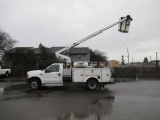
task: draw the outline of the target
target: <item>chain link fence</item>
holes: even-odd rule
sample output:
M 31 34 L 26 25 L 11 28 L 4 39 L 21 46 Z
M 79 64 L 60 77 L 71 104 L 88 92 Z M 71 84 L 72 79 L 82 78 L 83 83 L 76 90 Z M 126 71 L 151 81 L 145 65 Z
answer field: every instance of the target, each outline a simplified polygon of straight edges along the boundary
M 118 67 L 116 68 L 111 68 L 112 73 L 112 77 L 115 78 L 160 78 L 160 67 Z M 15 76 L 26 77 L 26 73 L 29 71 L 33 70 L 37 70 L 37 67 L 35 66 L 29 66 L 27 67 L 21 66 L 19 67 L 11 67 L 11 76 Z
M 37 70 L 37 67 L 31 66 L 26 67 L 22 66 L 18 67 L 20 66 L 16 67 L 11 67 L 11 76 L 25 77 L 27 76 L 27 72 L 33 70 Z
M 120 67 L 116 68 L 112 68 L 112 77 L 115 78 L 160 78 L 160 67 Z

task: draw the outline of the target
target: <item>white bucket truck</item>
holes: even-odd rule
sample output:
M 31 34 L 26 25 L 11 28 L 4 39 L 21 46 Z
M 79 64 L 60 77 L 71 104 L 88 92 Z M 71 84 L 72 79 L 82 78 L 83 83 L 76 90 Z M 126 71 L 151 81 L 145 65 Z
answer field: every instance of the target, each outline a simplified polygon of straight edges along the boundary
M 72 84 L 70 83 L 75 84 L 79 83 L 84 84 L 86 85 L 88 89 L 92 90 L 96 90 L 99 87 L 104 87 L 104 85 L 113 83 L 115 81 L 111 80 L 111 73 L 110 68 L 106 67 L 107 68 L 92 68 L 91 66 L 87 66 L 86 63 L 80 62 L 77 63 L 75 68 L 71 66 L 71 61 L 70 57 L 61 54 L 61 53 L 68 50 L 93 37 L 114 26 L 118 24 L 119 24 L 119 29 L 117 29 L 121 32 L 126 33 L 129 31 L 130 22 L 132 21 L 132 18 L 128 15 L 125 17 L 121 17 L 119 21 L 100 30 L 76 42 L 60 50 L 55 53 L 57 58 L 60 59 L 67 61 L 65 66 L 63 63 L 54 63 L 48 67 L 44 70 L 36 70 L 27 72 L 27 81 L 30 85 L 31 88 L 35 90 L 39 88 L 41 87 L 39 86 L 63 86 L 67 83 Z M 69 68 L 67 67 L 70 66 Z M 79 65 L 79 69 L 78 67 Z

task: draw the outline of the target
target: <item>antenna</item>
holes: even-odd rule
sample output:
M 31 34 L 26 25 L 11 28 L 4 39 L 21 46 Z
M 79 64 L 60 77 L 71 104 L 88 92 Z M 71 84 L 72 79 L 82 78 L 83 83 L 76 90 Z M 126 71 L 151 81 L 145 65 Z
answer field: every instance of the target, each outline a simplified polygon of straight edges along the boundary
M 150 63 L 152 60 L 151 55 L 150 57 Z

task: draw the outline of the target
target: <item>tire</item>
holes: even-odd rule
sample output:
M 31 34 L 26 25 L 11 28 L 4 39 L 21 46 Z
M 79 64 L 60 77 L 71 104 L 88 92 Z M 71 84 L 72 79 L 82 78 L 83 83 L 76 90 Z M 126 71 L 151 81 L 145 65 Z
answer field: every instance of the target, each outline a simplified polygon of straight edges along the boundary
M 98 86 L 98 84 L 97 80 L 92 79 L 87 82 L 87 86 L 89 90 L 96 90 Z
M 5 77 L 8 77 L 9 76 L 9 72 L 6 72 L 5 75 Z
M 37 79 L 32 79 L 30 82 L 30 87 L 34 90 L 35 90 L 39 89 L 41 85 L 40 84 L 39 80 Z

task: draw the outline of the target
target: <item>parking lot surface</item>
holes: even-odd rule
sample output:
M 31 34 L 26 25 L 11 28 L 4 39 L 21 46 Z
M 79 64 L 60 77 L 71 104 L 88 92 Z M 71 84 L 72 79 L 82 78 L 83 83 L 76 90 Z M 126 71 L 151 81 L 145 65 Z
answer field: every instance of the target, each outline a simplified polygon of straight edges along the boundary
M 92 91 L 87 90 L 83 85 L 83 87 L 79 86 L 61 87 L 43 87 L 39 90 L 34 91 L 29 88 L 27 84 L 23 83 L 6 83 L 0 82 L 0 120 L 160 120 L 160 81 L 153 80 L 151 81 L 141 81 L 123 82 L 105 86 L 102 90 Z

